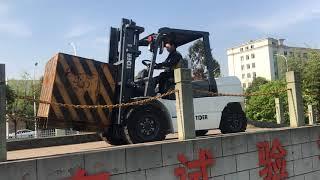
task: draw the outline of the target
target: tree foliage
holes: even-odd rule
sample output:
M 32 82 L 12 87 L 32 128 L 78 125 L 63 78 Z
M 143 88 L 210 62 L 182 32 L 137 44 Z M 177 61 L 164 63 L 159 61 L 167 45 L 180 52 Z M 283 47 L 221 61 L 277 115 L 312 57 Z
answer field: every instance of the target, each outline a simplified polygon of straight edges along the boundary
M 8 112 L 8 109 L 12 109 L 10 107 L 13 106 L 15 99 L 17 95 L 16 94 L 12 88 L 11 86 L 7 85 L 6 86 L 6 98 L 7 108 L 8 106 L 7 110 Z
M 31 119 L 34 117 L 34 113 L 33 102 L 28 101 L 19 99 L 17 99 L 17 96 L 22 96 L 22 97 L 26 96 L 31 97 L 35 96 L 36 99 L 39 99 L 41 90 L 42 80 L 33 81 L 28 73 L 23 73 L 21 77 L 21 79 L 17 80 L 11 79 L 13 80 L 8 80 L 7 91 L 6 95 L 7 101 L 7 113 L 10 114 L 13 119 L 10 119 L 16 124 L 17 120 L 22 118 Z M 34 127 L 34 123 L 32 122 L 27 122 L 27 128 L 29 129 L 33 129 Z M 16 117 L 18 118 L 13 118 Z
M 320 106 L 320 52 L 309 50 L 307 58 L 300 56 L 291 56 L 287 57 L 288 70 L 291 71 L 299 72 L 301 77 L 302 85 L 302 89 L 305 112 L 307 111 L 307 105 L 311 104 L 315 106 L 317 110 L 319 118 Z M 253 120 L 271 121 L 275 121 L 275 105 L 274 100 L 275 96 L 255 96 L 246 98 L 246 112 L 249 118 Z M 274 90 L 286 88 L 285 76 L 286 70 L 286 66 L 285 59 L 278 57 L 277 60 L 279 79 L 275 81 L 272 81 L 267 83 L 263 80 L 259 78 L 253 81 L 252 85 L 245 91 L 248 93 L 254 93 L 269 92 Z M 287 102 L 287 97 L 286 93 L 282 93 L 278 96 L 280 96 L 281 101 L 283 101 L 286 118 L 287 121 L 288 119 L 287 113 L 288 109 Z
M 279 97 L 285 106 L 286 109 L 287 107 L 287 100 L 286 93 L 279 93 L 278 95 L 274 96 L 253 96 L 249 98 L 246 99 L 246 113 L 249 119 L 253 120 L 262 121 L 276 122 L 275 113 L 275 97 Z M 272 91 L 278 91 L 284 89 L 286 86 L 286 82 L 282 81 L 272 81 L 265 83 L 265 81 L 257 81 L 263 83 L 257 83 L 252 85 L 255 87 L 252 87 L 252 92 L 259 93 L 268 93 Z
M 198 40 L 195 42 L 189 47 L 188 52 L 187 60 L 190 61 L 191 61 L 191 66 L 194 78 L 195 79 L 202 79 L 206 78 L 208 73 L 206 68 L 205 53 L 205 49 L 204 44 L 202 40 Z M 213 69 L 214 73 L 213 73 L 215 77 L 219 77 L 220 75 L 220 66 L 218 62 L 213 58 Z
M 309 59 L 305 65 L 302 72 L 302 85 L 303 93 L 305 108 L 306 110 L 308 104 L 315 105 L 315 106 L 318 111 L 319 114 L 320 110 L 320 61 L 320 53 L 318 52 L 313 51 L 309 53 Z
M 261 85 L 268 83 L 269 81 L 262 77 L 256 77 L 252 82 L 251 86 L 250 86 L 246 89 L 246 93 L 249 94 L 257 91 Z M 251 97 L 247 97 L 248 100 Z
M 302 72 L 305 68 L 304 69 L 305 65 L 309 62 L 306 59 L 300 56 L 287 56 L 287 63 L 285 58 L 281 56 L 277 56 L 275 59 L 277 63 L 278 75 L 278 79 L 283 80 L 285 80 L 285 76 L 287 69 L 287 65 L 288 67 L 288 71 Z

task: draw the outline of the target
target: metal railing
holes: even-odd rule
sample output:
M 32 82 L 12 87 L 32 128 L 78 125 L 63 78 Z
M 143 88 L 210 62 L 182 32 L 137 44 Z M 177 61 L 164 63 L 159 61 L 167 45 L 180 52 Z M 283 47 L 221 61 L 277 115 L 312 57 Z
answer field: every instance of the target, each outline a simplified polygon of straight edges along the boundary
M 61 129 L 45 129 L 43 130 L 31 131 L 28 133 L 11 133 L 8 135 L 7 136 L 7 141 L 18 140 L 26 139 L 41 138 L 55 137 L 62 136 L 74 135 L 83 134 L 87 132 L 83 132 L 70 129 L 69 129 L 64 130 L 63 128 L 61 132 Z M 16 131 L 19 132 L 20 130 Z M 57 132 L 60 131 L 59 133 Z M 64 133 L 61 133 L 62 132 Z

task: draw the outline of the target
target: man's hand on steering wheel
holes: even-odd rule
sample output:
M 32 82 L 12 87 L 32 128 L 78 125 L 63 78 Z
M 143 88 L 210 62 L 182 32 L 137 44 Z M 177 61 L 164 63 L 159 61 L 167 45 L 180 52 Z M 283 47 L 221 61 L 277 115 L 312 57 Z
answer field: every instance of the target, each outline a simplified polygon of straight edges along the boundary
M 150 67 L 151 61 L 149 60 L 142 60 L 142 64 L 146 66 L 148 69 Z M 159 64 L 155 63 L 154 68 L 155 69 L 163 69 L 162 65 L 160 62 Z

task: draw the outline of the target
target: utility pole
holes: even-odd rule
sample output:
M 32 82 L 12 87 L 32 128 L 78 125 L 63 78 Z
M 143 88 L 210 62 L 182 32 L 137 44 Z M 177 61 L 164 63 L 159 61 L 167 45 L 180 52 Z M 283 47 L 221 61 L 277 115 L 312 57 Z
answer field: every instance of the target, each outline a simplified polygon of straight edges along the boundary
M 283 55 L 278 54 L 274 54 L 279 57 L 283 57 L 285 59 L 286 67 L 286 72 L 290 71 L 289 70 L 288 66 L 287 57 Z
M 37 125 L 36 118 L 37 114 L 36 112 L 37 106 L 36 108 L 36 103 L 34 100 L 33 104 L 34 118 L 34 124 L 35 136 L 37 139 L 37 132 L 38 134 L 37 129 Z M 35 85 L 36 85 L 35 81 L 36 77 L 36 70 L 38 63 L 37 61 L 34 65 L 35 65 L 34 69 L 33 82 L 33 99 L 36 99 L 36 90 Z

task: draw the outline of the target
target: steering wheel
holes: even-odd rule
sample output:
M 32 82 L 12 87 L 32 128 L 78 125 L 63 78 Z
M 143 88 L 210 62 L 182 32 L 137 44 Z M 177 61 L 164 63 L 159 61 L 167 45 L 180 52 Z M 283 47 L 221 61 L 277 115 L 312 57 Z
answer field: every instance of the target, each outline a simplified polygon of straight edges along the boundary
M 142 64 L 148 67 L 150 66 L 151 62 L 150 60 L 142 60 Z

